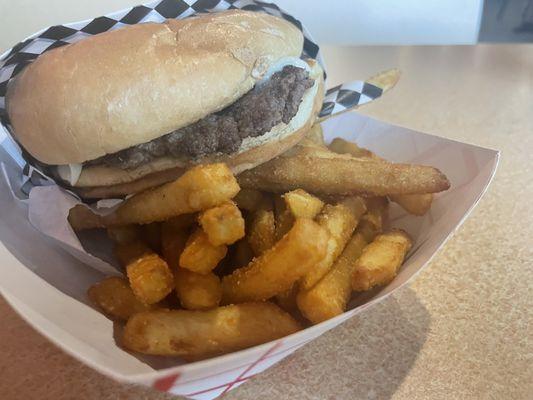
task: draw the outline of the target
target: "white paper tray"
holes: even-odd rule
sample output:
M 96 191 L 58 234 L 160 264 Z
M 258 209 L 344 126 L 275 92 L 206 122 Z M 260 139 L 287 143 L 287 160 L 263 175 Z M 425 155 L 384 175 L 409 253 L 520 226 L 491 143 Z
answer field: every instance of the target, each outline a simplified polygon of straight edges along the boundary
M 423 217 L 410 216 L 392 204 L 391 211 L 392 226 L 405 228 L 415 239 L 413 248 L 395 280 L 385 287 L 351 301 L 351 310 L 337 317 L 279 340 L 227 355 L 199 362 L 184 364 L 176 359 L 135 356 L 119 348 L 115 341 L 113 323 L 90 306 L 85 294 L 88 286 L 102 278 L 104 273 L 79 261 L 84 258 L 73 247 L 46 236 L 34 228 L 28 220 L 28 204 L 15 199 L 6 180 L 21 173 L 7 154 L 0 150 L 0 160 L 3 164 L 0 182 L 0 291 L 17 312 L 37 330 L 69 354 L 106 375 L 120 381 L 144 384 L 162 390 L 196 399 L 211 399 L 241 384 L 251 377 L 274 364 L 313 339 L 374 304 L 405 284 L 425 266 L 455 230 L 459 227 L 486 190 L 495 172 L 499 156 L 499 152 L 394 126 L 354 113 L 346 113 L 329 120 L 323 124 L 327 140 L 339 136 L 352 140 L 392 161 L 417 163 L 435 166 L 445 173 L 451 181 L 451 189 L 437 196 L 430 213 Z

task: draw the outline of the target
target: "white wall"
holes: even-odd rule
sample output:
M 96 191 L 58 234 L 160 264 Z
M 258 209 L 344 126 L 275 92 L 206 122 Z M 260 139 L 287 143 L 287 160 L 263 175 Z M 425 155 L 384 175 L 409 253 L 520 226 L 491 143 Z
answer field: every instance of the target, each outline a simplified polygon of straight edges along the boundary
M 319 43 L 338 44 L 447 44 L 472 43 L 477 41 L 478 28 L 483 0 L 306 0 L 279 0 L 275 2 L 304 22 Z M 88 18 L 126 7 L 139 4 L 141 0 L 0 0 L 0 50 L 10 47 L 24 37 L 46 26 Z
M 276 0 L 277 4 L 299 18 L 308 28 L 318 42 L 325 44 L 470 44 L 477 42 L 480 21 L 482 12 L 483 0 L 334 0 L 328 1 Z

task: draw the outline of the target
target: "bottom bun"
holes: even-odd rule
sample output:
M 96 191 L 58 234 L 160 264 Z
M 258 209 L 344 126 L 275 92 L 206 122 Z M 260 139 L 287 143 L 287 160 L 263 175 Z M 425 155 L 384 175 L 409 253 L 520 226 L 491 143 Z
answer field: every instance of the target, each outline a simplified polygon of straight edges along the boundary
M 132 171 L 103 166 L 94 166 L 83 171 L 77 184 L 72 190 L 84 198 L 115 198 L 138 192 L 176 179 L 190 167 L 199 163 L 204 164 L 218 162 L 226 163 L 235 174 L 254 167 L 272 159 L 291 148 L 303 138 L 314 123 L 322 105 L 324 95 L 322 74 L 320 69 L 312 99 L 308 107 L 299 111 L 293 120 L 288 125 L 276 127 L 270 132 L 261 137 L 250 139 L 256 143 L 250 143 L 245 150 L 236 154 L 226 155 L 218 155 L 205 158 L 196 163 L 190 161 L 166 158 L 156 159 Z M 294 130 L 293 121 L 297 124 L 298 128 Z
M 186 167 L 175 167 L 166 170 L 153 173 L 131 182 L 123 183 L 110 186 L 101 186 L 73 188 L 74 191 L 84 198 L 115 198 L 142 191 L 174 180 L 180 177 L 188 168 Z M 275 157 L 289 149 L 298 143 L 305 135 L 312 125 L 311 120 L 305 126 L 296 131 L 289 136 L 277 142 L 268 143 L 261 146 L 253 148 L 244 153 L 239 154 L 236 158 L 229 157 L 225 160 L 216 160 L 219 162 L 225 162 L 235 174 L 236 174 L 260 164 L 254 161 L 258 159 L 267 161 Z M 244 167 L 250 165 L 249 168 Z

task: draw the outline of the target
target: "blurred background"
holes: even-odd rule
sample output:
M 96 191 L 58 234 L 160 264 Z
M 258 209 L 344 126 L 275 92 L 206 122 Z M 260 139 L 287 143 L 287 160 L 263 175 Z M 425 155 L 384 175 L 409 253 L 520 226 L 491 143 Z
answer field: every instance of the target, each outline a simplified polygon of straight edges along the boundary
M 480 42 L 533 42 L 533 0 L 404 0 L 400 2 L 396 0 L 307 0 L 277 0 L 276 3 L 304 22 L 319 43 L 330 45 L 419 45 L 474 44 Z M 16 0 L 0 0 L 0 49 L 6 49 L 33 32 L 49 25 L 89 18 L 122 8 L 139 4 L 142 0 Z

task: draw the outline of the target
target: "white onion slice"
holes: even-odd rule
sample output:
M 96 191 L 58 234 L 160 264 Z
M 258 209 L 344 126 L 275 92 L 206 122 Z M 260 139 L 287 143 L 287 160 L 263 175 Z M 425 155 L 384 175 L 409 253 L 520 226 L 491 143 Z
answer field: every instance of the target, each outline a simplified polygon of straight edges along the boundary
M 299 58 L 295 57 L 284 57 L 277 61 L 276 63 L 272 64 L 262 77 L 261 80 L 256 83 L 256 85 L 260 86 L 267 82 L 271 78 L 273 74 L 282 70 L 285 66 L 290 65 L 296 66 L 296 67 L 304 69 L 309 72 L 311 71 L 310 66 L 303 60 Z
M 61 178 L 66 181 L 72 186 L 76 184 L 81 174 L 82 170 L 82 164 L 67 164 L 65 165 L 58 165 L 57 168 L 58 173 Z

